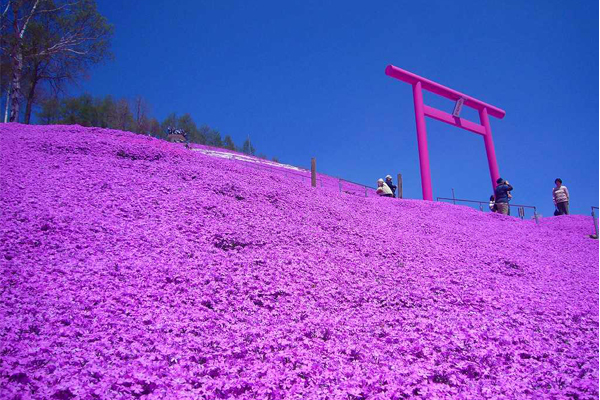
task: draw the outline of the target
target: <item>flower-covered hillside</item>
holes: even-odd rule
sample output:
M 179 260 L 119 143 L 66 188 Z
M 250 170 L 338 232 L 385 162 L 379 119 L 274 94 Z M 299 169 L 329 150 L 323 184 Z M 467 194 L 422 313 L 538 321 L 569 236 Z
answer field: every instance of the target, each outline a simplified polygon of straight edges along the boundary
M 593 227 L 590 217 L 574 216 L 547 218 L 536 223 L 441 203 L 355 196 L 305 186 L 234 161 L 214 158 L 154 139 L 123 132 L 75 126 L 29 126 L 0 124 L 0 399 L 212 399 L 219 398 L 264 399 L 537 398 L 598 398 L 598 242 L 587 237 Z
M 231 159 L 243 162 L 248 167 L 264 170 L 268 170 L 272 174 L 285 176 L 286 180 L 297 181 L 311 186 L 311 171 L 290 165 L 272 161 L 249 155 L 229 150 L 221 149 L 217 149 L 208 146 L 195 144 L 190 148 L 194 151 L 198 151 L 210 156 L 222 158 Z M 333 190 L 349 194 L 371 196 L 377 196 L 376 189 L 360 184 L 344 180 L 321 173 L 316 171 L 316 186 L 325 190 Z

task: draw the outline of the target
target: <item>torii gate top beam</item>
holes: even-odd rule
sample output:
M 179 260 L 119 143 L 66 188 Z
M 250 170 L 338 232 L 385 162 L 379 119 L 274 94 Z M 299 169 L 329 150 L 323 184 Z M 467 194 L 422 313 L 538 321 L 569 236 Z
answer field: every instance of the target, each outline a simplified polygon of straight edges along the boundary
M 421 82 L 422 89 L 429 91 L 454 101 L 464 98 L 464 105 L 468 106 L 481 112 L 485 107 L 489 115 L 501 119 L 505 116 L 506 112 L 498 107 L 493 106 L 467 95 L 412 73 L 392 65 L 388 65 L 385 70 L 385 74 L 391 77 L 395 78 L 412 85 Z

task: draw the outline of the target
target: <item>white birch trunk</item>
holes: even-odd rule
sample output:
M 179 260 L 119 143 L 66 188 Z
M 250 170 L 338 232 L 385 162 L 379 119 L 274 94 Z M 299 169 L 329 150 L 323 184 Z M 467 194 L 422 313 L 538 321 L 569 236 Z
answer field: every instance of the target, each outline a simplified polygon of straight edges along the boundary
M 19 110 L 21 94 L 21 87 L 22 67 L 23 63 L 21 50 L 17 49 L 13 55 L 13 73 L 11 87 L 12 85 L 12 90 L 10 93 L 10 113 L 9 122 L 18 122 L 19 114 Z
M 5 109 L 3 122 L 6 123 L 8 122 L 9 112 L 10 95 L 12 87 L 12 82 L 11 82 L 7 91 Z
M 13 48 L 13 54 L 11 55 L 13 66 L 12 86 L 10 94 L 10 113 L 9 122 L 18 122 L 19 114 L 19 103 L 22 97 L 21 90 L 21 85 L 23 62 L 23 57 L 21 44 L 29 22 L 35 13 L 40 1 L 41 0 L 36 0 L 22 27 L 19 30 L 18 23 L 18 10 L 16 5 L 13 5 L 14 20 L 13 24 L 15 34 L 18 39 Z

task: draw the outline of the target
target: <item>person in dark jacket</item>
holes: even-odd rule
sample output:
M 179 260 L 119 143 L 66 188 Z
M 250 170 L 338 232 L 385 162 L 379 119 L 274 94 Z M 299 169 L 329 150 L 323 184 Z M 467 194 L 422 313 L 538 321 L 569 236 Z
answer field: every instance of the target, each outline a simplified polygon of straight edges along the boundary
M 513 190 L 513 188 L 508 181 L 503 180 L 502 178 L 497 178 L 497 185 L 495 189 L 495 203 L 497 208 L 497 212 L 507 216 L 509 212 L 509 192 Z
M 396 196 L 396 192 L 397 186 L 393 185 L 392 177 L 389 175 L 388 174 L 385 178 L 385 182 L 387 186 L 391 189 L 394 199 Z

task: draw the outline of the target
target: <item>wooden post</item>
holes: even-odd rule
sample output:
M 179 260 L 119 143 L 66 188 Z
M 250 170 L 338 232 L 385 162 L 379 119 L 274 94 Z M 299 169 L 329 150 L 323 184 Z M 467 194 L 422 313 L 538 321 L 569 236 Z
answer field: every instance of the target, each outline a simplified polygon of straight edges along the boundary
M 398 198 L 403 198 L 402 178 L 402 174 L 398 173 L 400 174 L 397 174 L 397 182 Z
M 316 187 L 316 160 L 315 158 L 311 158 L 311 183 L 312 187 Z

